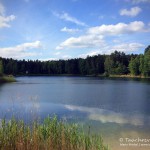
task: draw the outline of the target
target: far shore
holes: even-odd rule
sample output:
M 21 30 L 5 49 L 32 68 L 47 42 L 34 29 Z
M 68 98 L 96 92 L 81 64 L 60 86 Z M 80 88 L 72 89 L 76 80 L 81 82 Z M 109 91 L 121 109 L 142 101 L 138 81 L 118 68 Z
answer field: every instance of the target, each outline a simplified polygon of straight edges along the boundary
M 94 74 L 88 75 L 74 74 L 24 74 L 20 75 L 16 75 L 16 77 L 31 76 L 60 76 L 64 77 L 62 76 L 73 77 L 98 77 L 113 78 L 137 78 L 146 79 L 150 79 L 150 77 L 148 77 L 137 75 L 126 74 L 120 75 L 109 75 L 107 76 L 103 74 Z
M 128 75 L 111 75 L 108 77 L 121 78 L 138 78 L 145 79 L 149 79 L 150 77 L 141 76 L 137 75 L 138 76 L 134 75 L 126 74 Z
M 0 83 L 14 82 L 16 81 L 14 76 L 10 75 L 4 75 L 0 77 Z

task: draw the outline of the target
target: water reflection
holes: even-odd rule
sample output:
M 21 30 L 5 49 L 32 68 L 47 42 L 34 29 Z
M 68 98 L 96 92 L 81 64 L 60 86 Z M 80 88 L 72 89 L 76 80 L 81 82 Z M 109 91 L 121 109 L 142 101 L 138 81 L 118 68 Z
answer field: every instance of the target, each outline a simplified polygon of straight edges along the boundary
M 137 126 L 140 125 L 140 126 L 144 125 L 145 120 L 145 116 L 138 114 L 130 114 L 126 113 L 126 114 L 121 113 L 117 113 L 112 111 L 102 109 L 94 108 L 85 107 L 69 105 L 65 105 L 65 108 L 72 111 L 77 111 L 85 113 L 87 113 L 87 115 L 89 120 L 94 120 L 99 121 L 103 123 L 112 123 L 125 124 L 129 124 Z M 147 117 L 146 120 L 148 120 L 147 125 L 149 125 L 150 121 L 150 117 Z
M 145 80 L 119 79 L 89 78 L 80 77 L 22 77 L 18 78 L 18 82 L 10 84 L 6 84 L 0 85 L 0 119 L 3 118 L 9 119 L 12 115 L 16 115 L 19 119 L 21 118 L 27 121 L 32 121 L 35 117 L 39 117 L 41 120 L 49 115 L 53 115 L 56 114 L 60 119 L 64 118 L 70 121 L 74 121 L 86 125 L 84 126 L 90 125 L 93 132 L 99 133 L 103 135 L 105 141 L 110 144 L 113 150 L 120 150 L 118 138 L 123 137 L 149 137 L 150 129 L 150 108 L 149 110 L 150 102 L 150 82 Z
M 9 103 L 5 103 L 1 104 L 1 111 L 0 115 L 1 117 L 8 116 L 9 119 L 12 115 L 16 115 L 22 117 L 28 116 L 31 119 L 33 119 L 31 115 L 33 113 L 38 116 L 42 119 L 47 116 L 56 114 L 62 118 L 64 117 L 69 120 L 71 118 L 82 120 L 82 119 L 87 120 L 99 121 L 102 123 L 114 123 L 122 125 L 126 124 L 130 125 L 139 126 L 145 126 L 143 125 L 149 126 L 150 124 L 150 117 L 134 112 L 130 113 L 116 112 L 109 110 L 91 107 L 87 107 L 72 105 L 68 105 L 49 103 L 38 103 L 32 96 L 32 101 L 24 102 L 20 101 Z

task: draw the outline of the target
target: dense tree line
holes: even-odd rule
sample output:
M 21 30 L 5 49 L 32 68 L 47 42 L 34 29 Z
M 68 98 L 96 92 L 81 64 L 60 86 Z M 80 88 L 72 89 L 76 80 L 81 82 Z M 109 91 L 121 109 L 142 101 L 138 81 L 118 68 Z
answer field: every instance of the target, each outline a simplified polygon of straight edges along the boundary
M 0 58 L 0 59 L 3 62 L 4 74 L 23 75 L 28 74 L 32 75 L 37 74 L 46 74 L 50 75 L 59 74 L 73 74 L 77 75 L 82 74 L 80 75 L 95 74 L 100 74 L 104 73 L 104 67 L 105 55 L 97 55 L 99 56 L 88 57 L 85 59 L 80 58 L 76 59 L 63 60 L 53 61 L 44 61 L 34 60 L 36 61 L 31 60 L 25 61 L 27 60 L 16 60 L 12 59 Z
M 141 54 L 134 58 L 131 58 L 129 65 L 129 69 L 131 74 L 134 75 L 149 76 L 150 76 L 150 46 L 148 46 L 145 50 L 144 56 L 143 54 Z
M 0 61 L 0 76 L 4 75 L 3 74 L 3 64 L 1 59 Z
M 29 61 L 23 60 L 17 60 L 4 58 L 0 58 L 0 74 L 5 73 L 3 74 L 24 75 L 49 75 L 64 74 L 85 75 L 93 75 L 104 74 L 106 75 L 115 74 L 119 75 L 124 74 L 128 74 L 146 76 L 150 76 L 150 46 L 149 46 L 145 49 L 145 53 L 140 55 L 134 54 L 127 55 L 123 52 L 120 52 L 116 51 L 113 53 L 109 55 L 103 55 L 89 56 L 85 59 L 81 58 L 65 60 L 51 61 L 27 60 Z

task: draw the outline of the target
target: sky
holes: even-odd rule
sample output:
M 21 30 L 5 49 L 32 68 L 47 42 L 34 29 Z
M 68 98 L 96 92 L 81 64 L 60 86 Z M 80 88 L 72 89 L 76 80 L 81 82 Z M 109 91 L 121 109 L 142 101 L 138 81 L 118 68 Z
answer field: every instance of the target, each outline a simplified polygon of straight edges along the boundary
M 0 0 L 0 57 L 19 59 L 43 60 L 56 60 L 60 59 L 83 58 L 99 54 L 110 54 L 116 50 L 125 52 L 127 55 L 132 53 L 137 54 L 144 53 L 144 49 L 150 44 L 150 0 Z

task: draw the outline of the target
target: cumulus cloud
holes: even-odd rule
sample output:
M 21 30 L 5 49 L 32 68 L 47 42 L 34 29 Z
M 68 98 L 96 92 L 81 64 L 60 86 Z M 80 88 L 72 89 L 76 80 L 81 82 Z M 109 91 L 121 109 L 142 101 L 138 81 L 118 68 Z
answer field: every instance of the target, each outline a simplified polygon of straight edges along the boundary
M 10 27 L 10 26 L 9 22 L 13 21 L 16 17 L 14 15 L 6 16 L 5 15 L 5 8 L 0 2 L 0 28 L 9 27 Z
M 100 26 L 94 27 L 89 28 L 85 34 L 78 37 L 71 37 L 67 39 L 63 42 L 59 44 L 56 48 L 58 50 L 64 49 L 77 48 L 94 48 L 107 46 L 104 44 L 106 44 L 104 38 L 107 36 L 116 36 L 126 34 L 130 34 L 142 32 L 146 32 L 150 30 L 146 29 L 145 24 L 141 21 L 135 21 L 128 24 L 123 23 L 119 23 L 114 25 L 105 25 L 105 24 Z
M 38 59 L 41 61 L 56 61 L 60 59 L 53 57 L 49 57 L 51 58 L 46 58 Z
M 63 55 L 58 59 L 62 59 L 67 60 L 73 58 L 69 55 Z
M 115 51 L 115 50 L 119 51 L 128 52 L 134 52 L 140 50 L 142 48 L 144 48 L 144 45 L 140 43 L 122 43 L 124 44 L 120 44 L 110 47 L 109 49 L 111 50 L 107 51 L 110 53 Z
M 3 17 L 5 16 L 0 16 L 0 28 L 9 27 L 10 27 L 10 26 L 9 22 L 12 21 L 16 18 L 14 15 L 9 15 L 11 16 Z
M 128 24 L 123 23 L 119 23 L 114 25 L 105 25 L 105 24 L 100 26 L 94 27 L 89 28 L 88 31 L 89 34 L 93 34 L 98 35 L 98 34 L 103 35 L 112 35 L 127 34 L 135 33 L 140 32 L 144 32 L 146 31 L 145 26 L 145 24 L 141 21 L 136 21 L 132 22 Z
M 115 50 L 123 52 L 127 53 L 130 53 L 138 51 L 144 48 L 146 46 L 140 43 L 121 43 L 113 46 L 111 46 L 106 44 L 106 45 L 98 50 L 94 50 L 87 53 L 80 54 L 78 57 L 81 58 L 86 58 L 88 56 L 94 56 L 100 54 L 110 54 L 115 51 L 117 51 Z
M 94 56 L 102 53 L 102 51 L 98 50 L 93 50 L 95 51 L 90 51 L 90 52 L 83 54 L 81 54 L 77 57 L 82 58 L 86 58 L 88 56 Z
M 82 22 L 75 18 L 71 16 L 67 13 L 64 12 L 62 13 L 53 12 L 54 15 L 63 20 L 71 22 L 81 26 L 88 26 L 83 22 Z
M 125 9 L 120 10 L 120 15 L 123 16 L 127 16 L 134 17 L 138 15 L 142 10 L 140 7 L 133 7 L 129 10 Z
M 58 52 L 54 53 L 54 55 L 60 55 L 61 53 L 62 52 Z
M 54 57 L 41 59 L 38 60 L 45 61 L 57 61 L 61 59 L 66 60 L 73 58 L 69 55 L 62 55 L 59 57 Z M 54 55 L 55 55 L 55 54 L 54 53 Z
M 77 37 L 72 37 L 63 42 L 58 46 L 55 48 L 58 50 L 68 48 L 89 48 L 97 46 L 104 45 L 105 41 L 104 43 L 103 36 L 99 35 L 100 36 L 95 35 L 97 36 L 93 35 L 83 35 L 85 36 L 80 36 L 76 38 Z
M 77 29 L 73 29 L 65 27 L 61 29 L 62 32 L 75 33 L 81 30 Z
M 0 48 L 0 52 L 1 52 L 0 56 L 2 57 L 11 58 L 19 58 L 29 56 L 33 56 L 38 55 L 38 53 L 29 51 L 29 50 L 33 49 L 37 49 L 42 48 L 42 45 L 40 41 L 36 41 L 34 42 L 29 43 L 25 43 L 12 47 L 10 47 Z
M 140 126 L 144 124 L 144 116 L 138 114 L 134 115 L 125 114 L 121 113 L 118 113 L 111 111 L 103 109 L 96 108 L 92 108 L 79 106 L 69 105 L 65 105 L 64 107 L 69 110 L 72 111 L 78 111 L 84 113 L 86 113 L 88 118 L 88 119 L 93 120 L 99 121 L 103 123 L 111 123 L 124 124 L 128 124 L 138 126 Z

